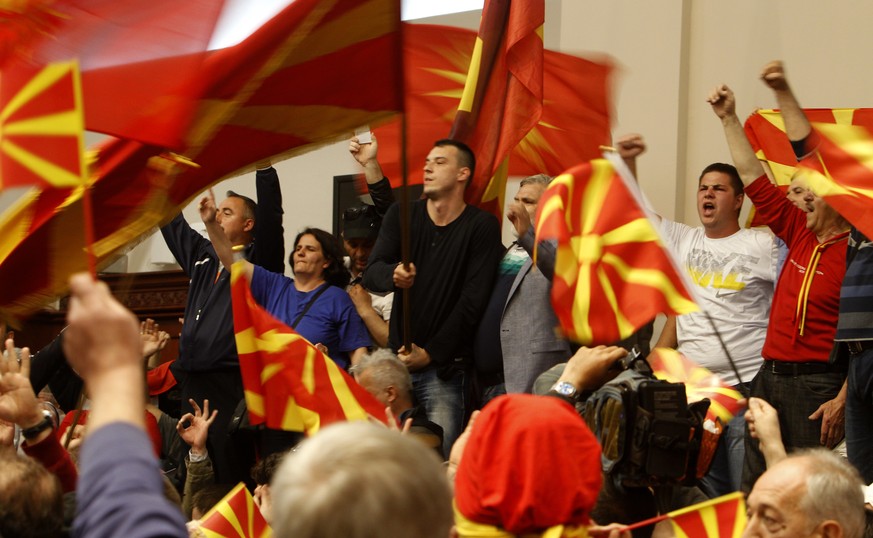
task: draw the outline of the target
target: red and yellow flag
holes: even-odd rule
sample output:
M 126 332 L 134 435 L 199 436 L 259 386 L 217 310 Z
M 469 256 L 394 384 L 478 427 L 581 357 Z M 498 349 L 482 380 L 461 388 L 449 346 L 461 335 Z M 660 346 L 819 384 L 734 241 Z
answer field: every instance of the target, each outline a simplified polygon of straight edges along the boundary
M 739 538 L 742 534 L 746 524 L 746 508 L 742 492 L 736 492 L 668 513 L 673 526 L 674 533 L 677 538 Z
M 178 155 L 166 153 L 165 145 L 148 145 L 129 139 L 110 139 L 97 149 L 93 174 L 89 179 L 94 208 L 94 252 L 99 267 L 110 263 L 119 251 L 166 222 L 196 194 L 221 179 L 254 170 L 254 163 L 267 158 L 276 159 L 305 151 L 353 132 L 354 127 L 384 118 L 401 109 L 400 74 L 399 0 L 296 0 L 239 44 L 209 53 L 202 61 L 192 62 L 184 55 L 161 59 L 161 70 L 153 71 L 154 61 L 90 69 L 83 74 L 84 100 L 88 107 L 88 81 L 97 76 L 107 84 L 123 84 L 132 69 L 139 68 L 174 83 L 173 95 L 161 94 L 161 84 L 147 86 L 157 92 L 149 97 L 172 108 L 180 96 L 195 96 L 190 121 L 166 124 L 183 120 L 177 114 L 135 114 L 123 129 L 149 134 L 148 140 L 181 140 Z M 0 216 L 3 233 L 0 275 L 17 284 L 0 290 L 0 315 L 19 316 L 37 309 L 64 291 L 69 274 L 86 269 L 81 246 L 61 239 L 82 224 L 81 200 L 53 190 L 39 193 L 37 203 L 32 199 L 12 213 Z M 129 93 L 119 92 L 110 100 L 112 110 L 147 110 L 138 98 L 128 101 Z M 146 13 L 109 9 L 121 19 L 148 22 Z M 77 18 L 64 19 L 74 37 L 56 47 L 78 43 Z M 100 21 L 86 15 L 86 29 L 97 33 Z M 96 130 L 102 123 L 89 120 L 87 109 L 85 127 Z M 156 0 L 149 8 L 159 12 L 168 0 Z M 378 85 L 354 84 L 354 80 L 380 80 Z M 33 265 L 33 252 L 41 252 L 41 263 Z M 79 0 L 58 0 L 58 5 L 76 4 Z M 115 5 L 131 7 L 129 0 L 119 0 Z M 17 233 L 7 235 L 7 222 Z M 114 51 L 102 50 L 97 59 Z M 190 42 L 193 51 L 198 40 Z
M 545 49 L 543 73 L 543 109 L 539 121 L 511 151 L 508 174 L 512 176 L 526 176 L 541 173 L 556 175 L 578 163 L 599 157 L 601 153 L 599 147 L 610 142 L 610 78 L 613 66 L 608 61 L 594 61 Z M 405 108 L 407 119 L 407 160 L 413 171 L 422 164 L 434 141 L 443 137 L 450 128 L 462 94 L 476 38 L 476 32 L 460 28 L 421 24 L 405 24 L 403 30 L 403 46 L 405 89 Z M 383 171 L 395 188 L 401 184 L 400 155 L 401 149 L 399 120 L 373 129 L 379 144 L 379 160 Z M 422 176 L 414 173 L 408 178 L 410 184 L 421 184 Z
M 192 119 L 198 96 L 185 84 L 189 77 L 196 77 L 207 55 L 207 48 L 226 0 L 199 0 L 195 2 L 179 2 L 175 0 L 116 0 L 111 2 L 90 0 L 29 0 L 16 2 L 8 18 L 0 16 L 0 65 L 23 63 L 49 64 L 77 58 L 81 68 L 85 119 L 88 130 L 155 144 L 179 150 L 181 143 L 181 135 Z
M 72 189 L 84 185 L 85 165 L 83 161 L 84 129 L 82 94 L 77 61 L 70 61 L 37 68 L 17 64 L 5 70 L 0 78 L 0 189 L 29 185 L 46 188 Z
M 745 124 L 745 132 L 759 160 L 763 161 L 771 169 L 773 181 L 785 191 L 790 183 L 798 165 L 797 159 L 786 134 L 784 122 L 778 109 L 761 109 L 750 115 Z M 860 109 L 834 108 L 832 109 L 803 109 L 804 113 L 810 122 L 841 125 L 855 125 L 873 129 L 873 109 Z M 750 216 L 750 226 L 765 225 L 752 214 Z
M 251 424 L 265 423 L 271 428 L 315 434 L 321 427 L 333 422 L 351 420 L 368 420 L 371 416 L 385 422 L 385 408 L 333 361 L 292 329 L 274 318 L 254 301 L 240 263 L 232 267 L 231 285 L 236 343 Z
M 243 483 L 240 483 L 200 519 L 199 529 L 209 538 L 268 538 L 272 537 L 272 531 L 255 503 L 253 498 Z
M 640 207 L 632 193 L 607 160 L 599 159 L 576 167 L 555 178 L 542 196 L 539 206 L 536 231 L 537 241 L 558 240 L 552 289 L 552 304 L 563 329 L 568 337 L 585 345 L 608 344 L 627 337 L 659 313 L 681 315 L 698 309 L 653 224 Z
M 720 378 L 705 368 L 695 364 L 692 360 L 675 350 L 666 348 L 655 348 L 648 359 L 656 377 L 671 382 L 685 383 L 686 393 L 689 404 L 706 398 L 710 399 L 710 405 L 706 417 L 714 421 L 717 416 L 724 425 L 731 420 L 741 408 L 738 402 L 743 396 L 737 391 L 722 382 Z
M 512 150 L 540 120 L 543 107 L 543 54 L 542 29 L 545 13 L 544 0 L 513 1 L 509 0 L 486 0 L 460 104 L 449 137 L 465 142 L 473 150 L 477 162 L 476 171 L 465 193 L 466 202 L 478 206 L 501 218 L 506 178 L 505 162 Z
M 861 126 L 813 123 L 813 128 L 817 134 L 818 145 L 813 154 L 800 162 L 798 166 L 805 172 L 804 176 L 810 188 L 843 216 L 868 238 L 873 237 L 873 218 L 869 215 L 873 207 L 873 136 L 867 128 Z

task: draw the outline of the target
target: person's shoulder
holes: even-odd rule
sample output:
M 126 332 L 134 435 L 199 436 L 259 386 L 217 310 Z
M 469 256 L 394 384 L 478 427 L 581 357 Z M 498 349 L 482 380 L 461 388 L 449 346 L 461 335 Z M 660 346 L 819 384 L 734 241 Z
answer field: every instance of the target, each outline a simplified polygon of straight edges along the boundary
M 768 249 L 772 247 L 775 242 L 775 237 L 768 229 L 756 228 L 741 228 L 737 235 L 738 238 L 742 240 Z
M 499 229 L 500 223 L 496 216 L 491 213 L 471 204 L 467 204 L 462 215 L 478 225 L 496 225 Z

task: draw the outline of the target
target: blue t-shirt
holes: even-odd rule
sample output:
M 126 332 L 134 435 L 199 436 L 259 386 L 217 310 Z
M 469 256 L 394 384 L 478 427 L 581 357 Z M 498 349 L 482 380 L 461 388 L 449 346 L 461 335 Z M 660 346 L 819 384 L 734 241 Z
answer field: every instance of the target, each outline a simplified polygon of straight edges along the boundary
M 328 353 L 335 362 L 344 368 L 348 367 L 350 360 L 348 354 L 361 347 L 367 347 L 372 344 L 369 334 L 363 321 L 358 314 L 348 294 L 340 288 L 326 284 L 308 292 L 301 292 L 297 290 L 292 279 L 284 275 L 271 272 L 255 265 L 251 285 L 251 292 L 256 301 L 272 315 L 289 326 L 302 312 L 323 286 L 328 287 L 315 301 L 294 329 L 301 335 L 313 344 L 321 343 L 328 348 Z

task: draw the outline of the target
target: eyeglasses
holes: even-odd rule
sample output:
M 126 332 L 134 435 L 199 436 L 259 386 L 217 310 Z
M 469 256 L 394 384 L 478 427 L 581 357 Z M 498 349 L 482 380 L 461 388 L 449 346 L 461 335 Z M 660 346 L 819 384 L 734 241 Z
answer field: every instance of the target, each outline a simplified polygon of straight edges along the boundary
M 373 206 L 368 205 L 364 205 L 359 207 L 350 207 L 345 209 L 342 217 L 344 221 L 350 221 L 367 216 L 375 216 L 374 213 L 375 212 Z

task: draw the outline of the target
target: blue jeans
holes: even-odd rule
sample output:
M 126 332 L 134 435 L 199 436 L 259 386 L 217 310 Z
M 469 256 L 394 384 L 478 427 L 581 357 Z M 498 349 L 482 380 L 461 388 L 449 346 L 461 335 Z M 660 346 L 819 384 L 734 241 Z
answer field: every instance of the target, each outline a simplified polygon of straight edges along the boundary
M 752 382 L 750 396 L 762 398 L 771 404 L 778 412 L 783 443 L 788 453 L 795 449 L 820 446 L 821 430 L 821 419 L 811 421 L 808 417 L 824 403 L 836 397 L 840 390 L 845 379 L 845 374 L 837 372 L 799 375 L 795 376 L 774 374 L 764 363 Z M 745 457 L 742 490 L 748 494 L 757 479 L 766 470 L 766 463 L 758 447 L 758 440 L 752 439 L 747 426 L 745 436 Z
M 848 374 L 847 389 L 846 414 L 845 419 L 847 448 L 849 461 L 860 471 L 866 485 L 873 482 L 873 350 L 872 348 L 850 358 Z
M 467 373 L 459 369 L 454 369 L 448 379 L 440 379 L 437 375 L 436 369 L 431 367 L 423 370 L 411 373 L 413 384 L 413 391 L 417 404 L 425 409 L 428 419 L 443 428 L 443 453 L 448 457 L 452 446 L 462 431 L 466 409 L 465 405 Z

